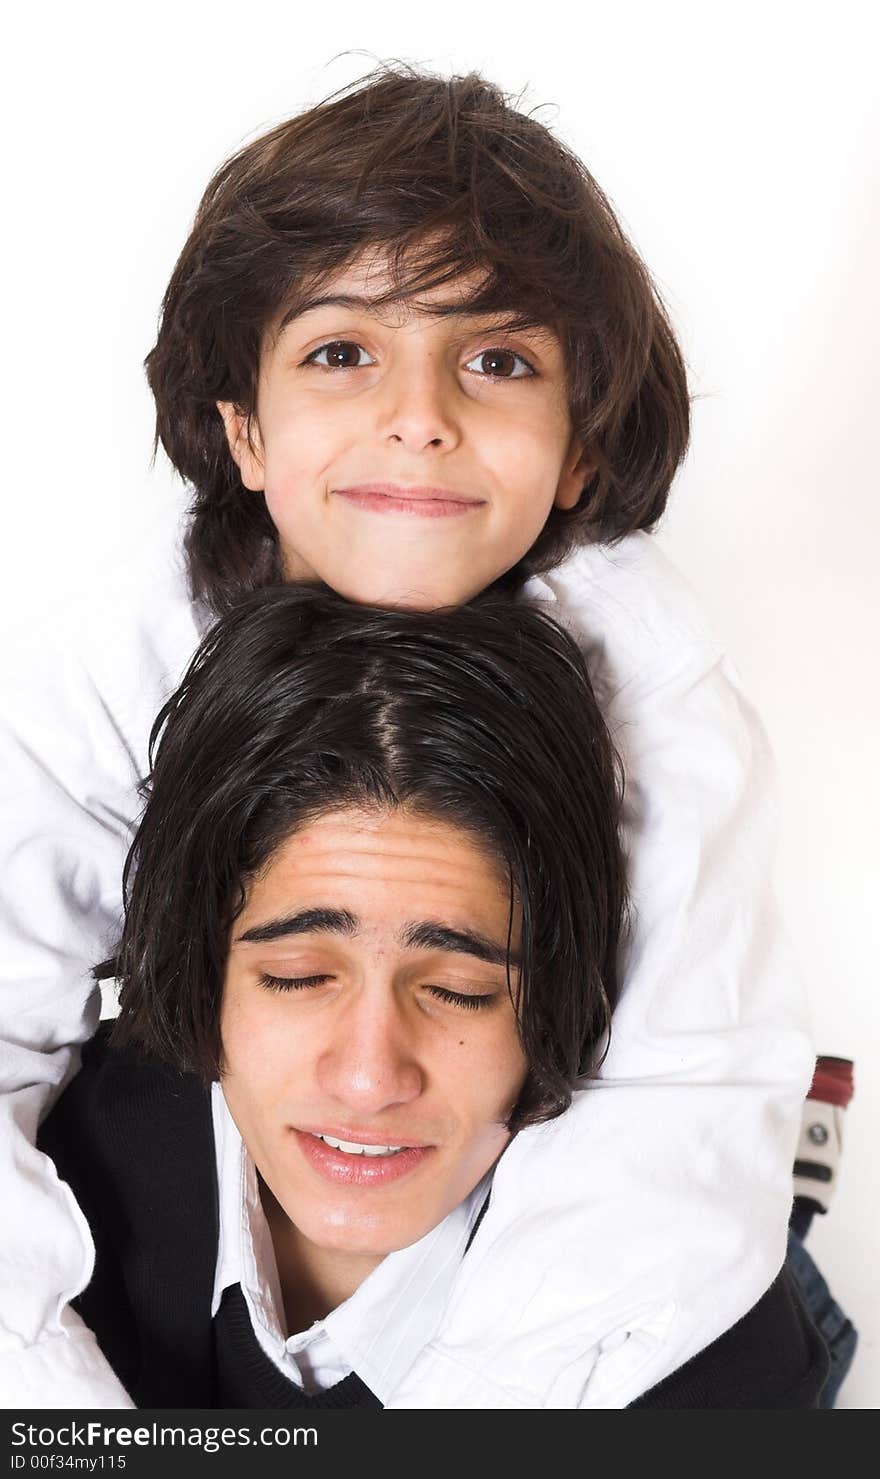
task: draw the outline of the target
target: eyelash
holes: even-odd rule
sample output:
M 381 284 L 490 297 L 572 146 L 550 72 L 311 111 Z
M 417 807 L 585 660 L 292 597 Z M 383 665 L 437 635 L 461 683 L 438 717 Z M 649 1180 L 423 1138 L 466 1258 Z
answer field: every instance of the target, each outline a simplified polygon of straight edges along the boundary
M 528 375 L 513 375 L 509 376 L 481 374 L 477 377 L 492 380 L 521 380 L 538 377 L 536 369 L 526 357 L 517 351 L 500 346 L 490 346 L 474 355 L 472 359 L 493 353 L 510 354 L 528 368 Z M 360 350 L 364 347 L 355 341 L 333 340 L 322 344 L 308 354 L 303 362 L 304 366 L 317 361 L 316 357 L 326 349 L 337 346 L 352 347 Z M 336 373 L 341 373 L 370 367 L 365 365 L 343 366 L 318 365 L 318 368 Z
M 260 979 L 262 985 L 269 989 L 281 992 L 289 990 L 304 989 L 318 985 L 330 978 L 325 974 L 315 975 L 298 978 L 281 978 L 262 972 Z
M 494 993 L 476 994 L 457 993 L 447 988 L 432 985 L 427 988 L 435 998 L 445 1003 L 461 1007 L 467 1010 L 478 1010 L 489 1006 L 494 999 Z
M 469 1010 L 477 1010 L 489 1006 L 494 999 L 494 993 L 479 994 L 475 995 L 458 993 L 444 987 L 432 985 L 427 987 L 434 997 L 442 1002 Z M 308 976 L 298 978 L 282 978 L 261 972 L 261 984 L 268 989 L 278 992 L 291 991 L 310 988 L 332 979 L 325 974 Z

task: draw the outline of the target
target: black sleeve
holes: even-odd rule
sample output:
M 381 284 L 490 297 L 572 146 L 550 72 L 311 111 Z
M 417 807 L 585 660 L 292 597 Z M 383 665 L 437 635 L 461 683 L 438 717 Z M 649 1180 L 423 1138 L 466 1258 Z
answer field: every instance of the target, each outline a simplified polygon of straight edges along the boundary
M 804 1307 L 793 1280 L 784 1267 L 768 1291 L 735 1326 L 631 1405 L 635 1409 L 759 1409 L 768 1410 L 815 1409 L 829 1371 L 829 1360 L 826 1347 Z

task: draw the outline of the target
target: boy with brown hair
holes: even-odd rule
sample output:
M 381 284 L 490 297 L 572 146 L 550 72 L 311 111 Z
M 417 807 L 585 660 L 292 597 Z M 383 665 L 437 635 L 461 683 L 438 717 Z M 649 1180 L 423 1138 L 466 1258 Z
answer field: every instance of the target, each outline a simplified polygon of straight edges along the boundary
M 688 397 L 682 357 L 646 270 L 582 162 L 478 75 L 445 79 L 391 66 L 242 148 L 211 180 L 165 296 L 160 334 L 146 364 L 157 408 L 157 436 L 193 492 L 184 579 L 164 554 L 89 602 L 45 674 L 28 659 L 10 705 L 3 891 L 4 1107 L 12 1129 L 5 1179 L 18 1200 L 2 1308 L 15 1404 L 126 1405 L 127 1398 L 67 1305 L 90 1277 L 89 1238 L 71 1195 L 32 1146 L 36 1127 L 94 1027 L 98 1008 L 88 972 L 119 929 L 121 864 L 137 813 L 150 724 L 212 618 L 251 590 L 287 579 L 321 581 L 357 603 L 425 608 L 461 603 L 496 583 L 550 606 L 580 640 L 626 770 L 625 829 L 634 915 L 610 1046 L 602 1071 L 555 1124 L 522 1131 L 499 1162 L 490 1202 L 436 1331 L 388 1406 L 624 1406 L 730 1327 L 767 1290 L 783 1261 L 800 1106 L 813 1069 L 800 992 L 774 913 L 770 888 L 769 761 L 762 733 L 721 648 L 706 634 L 689 592 L 649 539 L 688 441 Z

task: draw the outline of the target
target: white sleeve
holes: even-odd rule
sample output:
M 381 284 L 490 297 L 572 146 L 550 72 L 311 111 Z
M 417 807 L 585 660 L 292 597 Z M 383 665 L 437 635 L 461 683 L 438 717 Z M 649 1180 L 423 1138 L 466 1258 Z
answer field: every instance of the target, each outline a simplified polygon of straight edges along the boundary
M 79 1065 L 79 1047 L 95 1030 L 101 1005 L 91 969 L 113 951 L 120 922 L 122 868 L 139 808 L 138 784 L 145 773 L 148 728 L 161 702 L 168 653 L 138 629 L 137 613 L 108 613 L 96 599 L 94 614 L 84 619 L 85 602 L 75 605 L 40 635 L 7 644 L 0 732 L 0 1251 L 0 1390 L 6 1407 L 129 1407 L 133 1405 L 69 1301 L 87 1285 L 93 1266 L 93 1244 L 83 1215 L 49 1159 L 35 1149 L 36 1128 Z M 173 613 L 163 635 L 192 652 L 196 633 L 184 610 Z
M 731 1327 L 766 1291 L 784 1261 L 800 1110 L 814 1063 L 801 982 L 776 914 L 771 880 L 775 832 L 772 762 L 762 728 L 725 656 L 682 612 L 666 612 L 668 573 L 639 540 L 615 554 L 613 566 L 578 592 L 555 582 L 555 598 L 582 638 L 627 774 L 625 829 L 634 915 L 609 1053 L 598 1081 L 577 1093 L 570 1111 L 552 1123 L 522 1131 L 504 1154 L 495 1175 L 491 1200 L 437 1333 L 388 1404 L 393 1407 L 589 1408 L 626 1406 Z

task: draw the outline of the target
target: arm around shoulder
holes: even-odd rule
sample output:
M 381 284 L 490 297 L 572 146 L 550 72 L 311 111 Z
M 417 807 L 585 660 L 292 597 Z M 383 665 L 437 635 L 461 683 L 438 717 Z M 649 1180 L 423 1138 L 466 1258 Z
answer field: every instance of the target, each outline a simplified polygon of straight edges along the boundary
M 5 1399 L 18 1406 L 131 1406 L 88 1331 L 68 1304 L 90 1278 L 93 1254 L 87 1227 L 71 1193 L 35 1145 L 38 1125 L 79 1064 L 78 1048 L 95 1031 L 100 999 L 91 969 L 112 950 L 120 920 L 122 868 L 138 811 L 150 724 L 163 699 L 166 680 L 189 657 L 197 639 L 193 623 L 183 608 L 171 640 L 157 643 L 138 613 L 106 611 L 96 600 L 94 611 L 81 603 L 6 645 L 3 720 L 0 730 L 0 1187 L 0 1238 L 4 1250 L 0 1273 L 0 1366 Z

